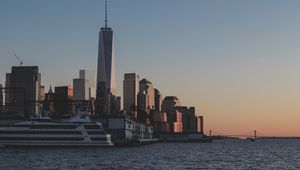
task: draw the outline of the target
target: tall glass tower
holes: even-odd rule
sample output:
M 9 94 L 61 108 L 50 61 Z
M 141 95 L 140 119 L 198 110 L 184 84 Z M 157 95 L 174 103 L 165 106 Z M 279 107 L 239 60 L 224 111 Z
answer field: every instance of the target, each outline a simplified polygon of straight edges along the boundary
M 98 52 L 98 61 L 97 78 L 96 101 L 95 105 L 96 109 L 96 114 L 103 116 L 108 116 L 114 112 L 115 100 L 115 91 L 116 87 L 115 76 L 115 63 L 113 36 L 113 30 L 109 27 L 107 25 L 107 1 L 105 1 L 105 26 L 101 28 L 99 33 Z

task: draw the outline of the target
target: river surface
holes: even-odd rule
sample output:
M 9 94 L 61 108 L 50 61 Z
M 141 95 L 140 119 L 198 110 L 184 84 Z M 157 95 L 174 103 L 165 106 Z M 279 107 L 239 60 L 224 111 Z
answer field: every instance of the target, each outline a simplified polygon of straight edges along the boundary
M 115 148 L 68 148 L 46 149 L 0 149 L 0 169 L 70 169 L 74 170 L 81 169 L 162 169 L 238 169 L 300 169 L 300 139 L 262 139 L 253 142 L 238 140 L 216 140 L 211 143 L 160 143 L 137 147 Z

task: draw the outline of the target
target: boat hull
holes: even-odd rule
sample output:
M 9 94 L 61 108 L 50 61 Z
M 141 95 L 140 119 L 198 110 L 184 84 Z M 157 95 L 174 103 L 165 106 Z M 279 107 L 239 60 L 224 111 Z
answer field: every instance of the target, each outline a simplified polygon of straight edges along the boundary
M 113 143 L 107 142 L 95 142 L 91 143 L 85 142 L 39 142 L 41 141 L 37 142 L 28 141 L 24 142 L 13 142 L 1 143 L 1 145 L 5 148 L 14 148 L 27 147 L 34 148 L 53 147 L 90 147 L 110 147 L 114 146 Z

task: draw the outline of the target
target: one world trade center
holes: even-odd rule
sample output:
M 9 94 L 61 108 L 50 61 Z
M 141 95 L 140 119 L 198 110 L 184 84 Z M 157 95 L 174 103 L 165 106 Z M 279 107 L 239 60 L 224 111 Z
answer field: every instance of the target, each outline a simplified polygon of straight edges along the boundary
M 107 1 L 105 1 L 105 26 L 101 28 L 99 33 L 98 52 L 98 57 L 97 80 L 96 99 L 95 104 L 96 114 L 100 116 L 108 116 L 115 113 L 115 100 L 116 96 L 115 95 L 116 84 L 115 77 L 115 62 L 113 36 L 113 32 L 112 28 L 108 27 L 107 22 Z

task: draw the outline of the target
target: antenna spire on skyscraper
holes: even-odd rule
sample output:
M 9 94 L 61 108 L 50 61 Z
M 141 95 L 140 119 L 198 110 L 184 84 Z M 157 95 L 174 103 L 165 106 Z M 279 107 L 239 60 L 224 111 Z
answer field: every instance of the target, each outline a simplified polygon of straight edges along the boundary
M 107 27 L 107 0 L 105 0 L 105 27 Z

